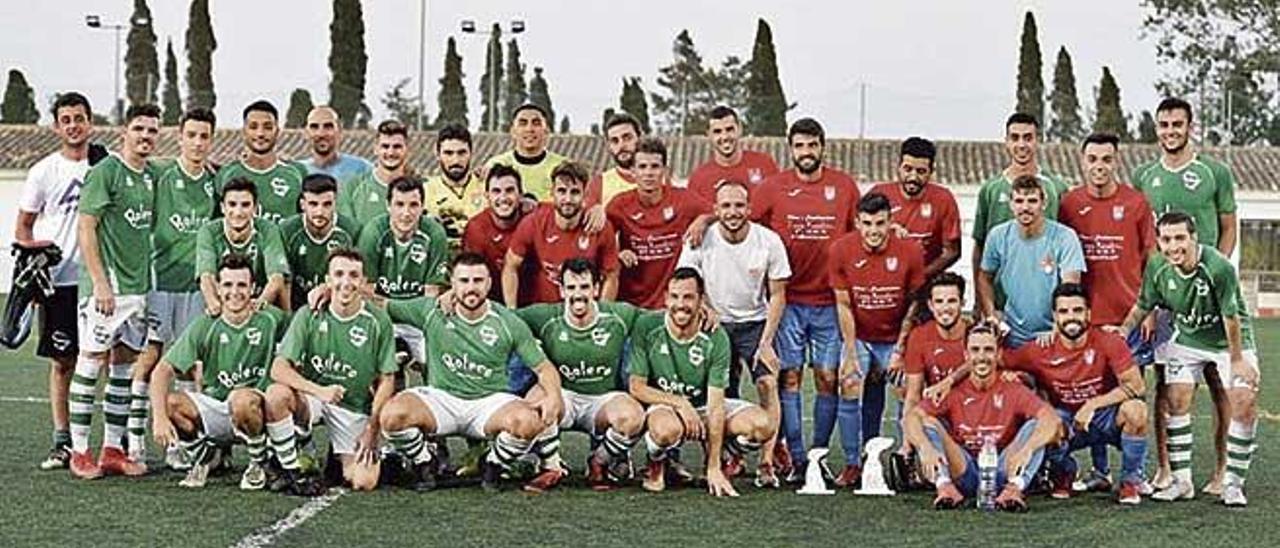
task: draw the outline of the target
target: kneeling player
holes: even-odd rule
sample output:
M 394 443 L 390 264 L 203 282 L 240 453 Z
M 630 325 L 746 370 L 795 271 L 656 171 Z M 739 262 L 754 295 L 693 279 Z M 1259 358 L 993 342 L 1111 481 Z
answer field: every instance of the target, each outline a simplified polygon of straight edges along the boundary
M 493 438 L 494 443 L 481 464 L 482 486 L 487 490 L 498 490 L 500 476 L 537 441 L 550 440 L 563 410 L 559 376 L 524 323 L 509 310 L 487 299 L 492 282 L 484 256 L 467 252 L 457 256 L 449 273 L 456 314 L 443 314 L 434 297 L 388 301 L 388 312 L 393 320 L 420 329 L 426 337 L 426 376 L 428 385 L 405 390 L 390 401 L 380 414 L 384 437 L 412 465 L 416 490 L 430 490 L 437 486 L 436 450 L 426 436 L 462 435 L 472 439 Z M 507 364 L 513 353 L 525 364 L 531 364 L 545 397 L 534 403 L 527 402 L 508 392 L 509 378 Z
M 979 486 L 978 455 L 987 437 L 991 437 L 1000 451 L 994 488 L 1001 491 L 995 502 L 999 508 L 1011 511 L 1025 511 L 1026 505 L 1023 492 L 1034 477 L 1043 459 L 1046 445 L 1055 441 L 1062 423 L 1054 410 L 1020 382 L 1003 380 L 998 373 L 999 345 L 995 331 L 988 325 L 980 324 L 969 329 L 966 339 L 966 364 L 970 370 L 969 376 L 961 381 L 938 402 L 927 398 L 909 412 L 904 422 L 904 433 L 912 445 L 918 449 L 924 474 L 937 488 L 934 508 L 955 508 L 966 498 L 976 496 Z
M 253 278 L 250 260 L 242 255 L 232 254 L 221 257 L 216 277 L 218 298 L 222 306 L 218 317 L 200 315 L 180 336 L 154 369 L 150 386 L 150 399 L 157 403 L 153 412 L 153 433 L 157 443 L 164 447 L 176 442 L 182 449 L 191 467 L 181 485 L 185 487 L 203 487 L 207 481 L 214 443 L 230 443 L 239 438 L 246 442 L 251 461 L 240 482 L 240 488 L 247 490 L 262 489 L 266 482 L 264 467 L 267 456 L 267 438 L 264 427 L 265 386 L 276 343 L 283 334 L 285 325 L 284 312 L 269 306 L 257 311 L 252 305 Z M 202 392 L 169 392 L 175 370 L 184 373 L 194 372 L 197 363 L 202 364 Z M 307 494 L 308 483 L 291 480 L 290 489 L 297 494 Z
M 665 490 L 668 454 L 686 441 L 706 441 L 706 479 L 710 493 L 715 496 L 738 496 L 722 469 L 722 450 L 733 456 L 757 449 L 777 432 L 765 409 L 744 400 L 728 399 L 723 395 L 728 382 L 730 353 L 728 336 L 720 326 L 710 334 L 701 331 L 705 283 L 696 270 L 684 266 L 675 270 L 667 285 L 666 311 L 648 313 L 635 320 L 629 365 L 631 395 L 647 407 L 646 420 L 648 432 L 645 437 L 649 460 L 643 487 L 654 492 Z
M 305 437 L 310 433 L 311 426 L 322 420 L 327 425 L 333 454 L 337 454 L 344 480 L 357 490 L 370 490 L 376 487 L 380 472 L 379 453 L 379 411 L 393 396 L 395 366 L 393 328 L 385 312 L 366 301 L 361 292 L 365 282 L 361 254 L 349 248 L 339 248 L 330 252 L 326 282 L 330 297 L 326 305 L 317 309 L 303 308 L 295 314 L 271 370 L 272 385 L 268 389 L 268 432 L 279 463 L 287 472 L 299 470 L 294 432 Z

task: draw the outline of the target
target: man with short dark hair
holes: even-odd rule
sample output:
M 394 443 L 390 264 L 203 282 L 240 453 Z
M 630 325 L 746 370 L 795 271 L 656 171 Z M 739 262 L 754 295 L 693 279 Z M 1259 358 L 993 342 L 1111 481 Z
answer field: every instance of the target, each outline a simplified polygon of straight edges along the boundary
M 462 251 L 480 254 L 489 266 L 491 279 L 500 281 L 506 255 L 515 231 L 524 215 L 521 205 L 523 190 L 519 172 L 509 166 L 497 164 L 488 170 L 485 185 L 487 208 L 473 216 L 467 223 L 462 240 Z M 492 284 L 489 300 L 503 301 L 501 283 Z M 528 285 L 517 297 L 517 302 L 528 301 Z M 529 277 L 527 268 L 521 275 L 521 279 Z
M 286 220 L 281 227 L 283 247 L 289 266 L 290 305 L 296 310 L 307 304 L 307 297 L 310 291 L 323 283 L 327 272 L 328 253 L 334 249 L 355 246 L 358 229 L 353 220 L 336 212 L 337 181 L 332 177 L 322 173 L 313 173 L 304 178 L 302 185 L 301 213 Z
M 588 185 L 586 200 L 589 214 L 598 207 L 602 217 L 605 207 L 614 196 L 634 187 L 635 183 L 634 164 L 638 145 L 644 133 L 639 121 L 625 111 L 613 115 L 605 124 L 604 135 L 610 156 L 615 165 L 595 176 Z
M 723 104 L 710 110 L 708 122 L 707 137 L 712 146 L 712 158 L 695 168 L 688 177 L 688 188 L 708 203 L 714 203 L 716 186 L 721 180 L 735 180 L 747 183 L 749 189 L 754 189 L 780 170 L 770 154 L 744 149 L 741 144 L 742 125 L 735 110 Z
M 441 222 L 451 243 L 451 248 L 458 249 L 468 219 L 474 216 L 487 206 L 484 181 L 471 170 L 472 156 L 472 136 L 463 125 L 451 124 L 438 130 L 435 145 L 437 162 L 440 173 L 427 179 L 424 184 L 425 196 L 424 206 L 426 213 L 435 217 Z
M 375 152 L 376 164 L 373 169 L 354 179 L 348 184 L 340 185 L 338 193 L 338 208 L 339 216 L 351 219 L 356 226 L 364 226 L 379 216 L 387 213 L 389 185 L 391 181 L 408 175 L 408 129 L 397 121 L 391 120 L 378 125 L 375 143 Z
M 512 114 L 510 130 L 513 148 L 509 151 L 491 157 L 485 164 L 484 172 L 496 164 L 505 164 L 520 172 L 525 193 L 538 201 L 548 201 L 551 196 L 552 179 L 551 171 L 567 158 L 547 149 L 549 135 L 553 121 L 549 120 L 549 115 L 542 106 L 531 103 L 525 103 L 516 108 Z
M 319 105 L 312 108 L 307 114 L 304 132 L 311 146 L 312 156 L 301 162 L 309 174 L 324 174 L 333 177 L 340 185 L 344 185 L 369 172 L 373 167 L 366 159 L 340 152 L 342 140 L 342 122 L 337 112 L 329 105 Z
M 217 172 L 216 187 L 219 191 L 230 180 L 243 177 L 253 182 L 257 188 L 258 215 L 277 225 L 285 219 L 297 213 L 302 181 L 308 169 L 296 161 L 285 161 L 279 158 L 277 148 L 280 131 L 277 109 L 268 101 L 259 100 L 250 104 L 244 109 L 242 135 L 244 143 L 244 150 L 239 158 L 223 167 Z
M 918 137 L 910 137 L 901 143 L 898 168 L 899 182 L 877 184 L 871 191 L 885 196 L 891 204 L 891 220 L 898 234 L 918 241 L 924 250 L 925 280 L 944 271 L 957 261 L 960 255 L 961 221 L 956 200 L 948 188 L 930 181 L 935 171 L 936 148 L 932 142 Z
M 222 256 L 232 253 L 244 255 L 250 260 L 253 274 L 255 306 L 272 304 L 289 311 L 289 296 L 285 286 L 289 270 L 279 226 L 261 217 L 253 217 L 257 207 L 257 187 L 248 178 L 237 178 L 226 182 L 222 190 L 220 205 L 223 218 L 202 225 L 197 235 L 195 271 L 204 300 L 204 308 L 209 315 L 220 313 L 221 303 L 218 296 L 216 277 L 218 262 Z

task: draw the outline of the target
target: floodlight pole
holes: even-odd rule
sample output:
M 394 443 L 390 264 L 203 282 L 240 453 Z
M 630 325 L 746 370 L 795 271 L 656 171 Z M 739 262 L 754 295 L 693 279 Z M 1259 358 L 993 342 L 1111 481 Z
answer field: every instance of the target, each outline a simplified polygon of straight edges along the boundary
M 498 89 L 496 73 L 499 69 L 497 60 L 502 44 L 499 42 L 494 50 L 487 53 L 489 64 L 492 68 L 490 72 L 490 82 L 487 102 L 490 109 L 489 123 L 487 129 L 494 132 L 498 131 L 497 123 L 499 108 L 497 102 Z M 479 29 L 473 20 L 462 20 L 461 25 L 461 31 L 466 34 L 473 34 L 489 36 L 494 32 Z M 513 35 L 523 33 L 526 28 L 524 20 L 511 20 L 510 25 L 510 31 Z M 500 25 L 495 22 L 491 27 Z

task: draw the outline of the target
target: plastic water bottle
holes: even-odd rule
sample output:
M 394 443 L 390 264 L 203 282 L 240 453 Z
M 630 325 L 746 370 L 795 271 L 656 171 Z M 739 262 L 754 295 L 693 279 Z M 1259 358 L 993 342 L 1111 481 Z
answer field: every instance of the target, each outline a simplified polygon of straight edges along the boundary
M 995 510 L 996 486 L 996 480 L 998 461 L 998 452 L 994 436 L 984 436 L 982 446 L 978 457 L 979 479 L 977 505 L 980 510 L 991 512 Z

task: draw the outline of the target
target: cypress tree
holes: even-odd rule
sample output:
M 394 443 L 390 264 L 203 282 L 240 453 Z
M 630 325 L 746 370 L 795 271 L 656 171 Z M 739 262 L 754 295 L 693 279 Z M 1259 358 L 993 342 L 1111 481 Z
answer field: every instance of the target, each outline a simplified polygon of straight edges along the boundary
M 126 98 L 130 104 L 156 103 L 156 91 L 160 83 L 159 63 L 156 50 L 157 38 L 153 30 L 154 21 L 145 0 L 135 0 L 133 13 L 130 18 L 131 22 L 145 21 L 146 24 L 131 24 L 127 37 L 126 70 Z
M 746 81 L 747 102 L 745 112 L 746 126 L 747 133 L 755 135 L 781 136 L 786 134 L 786 113 L 789 109 L 778 73 L 776 54 L 770 26 L 762 17 L 758 22 L 752 57 L 748 64 L 748 75 Z
M 172 45 L 172 39 L 167 40 L 165 71 L 165 81 L 162 100 L 163 106 L 163 124 L 167 126 L 177 125 L 182 115 L 182 108 L 179 89 L 177 62 Z
M 549 118 L 548 123 L 553 124 L 556 119 L 555 113 L 549 93 L 548 85 L 543 75 L 543 67 L 534 67 L 534 76 L 530 82 L 528 101 L 545 109 L 549 114 Z
M 651 131 L 647 100 L 643 89 L 640 84 L 640 77 L 623 78 L 623 87 L 620 99 L 620 109 L 634 117 L 640 124 L 646 134 Z
M 212 55 L 218 46 L 212 29 L 209 11 L 208 0 L 192 0 L 190 7 L 188 24 L 185 41 L 188 63 L 186 70 L 187 94 L 187 106 L 194 108 L 198 107 L 212 109 L 216 106 L 216 96 L 212 74 Z
M 485 69 L 480 81 L 480 90 L 483 108 L 481 122 L 481 130 L 503 130 L 496 123 L 502 119 L 498 114 L 501 86 L 503 79 L 503 54 L 501 40 L 501 26 L 495 23 L 492 28 L 486 54 Z
M 506 59 L 506 74 L 503 109 L 500 118 L 502 127 L 509 126 L 511 119 L 511 113 L 518 107 L 526 102 L 529 98 L 528 88 L 525 77 L 525 67 L 520 58 L 520 51 L 516 40 L 514 36 L 508 43 L 508 53 Z M 553 130 L 555 118 L 553 117 L 547 121 Z
M 1025 15 L 1022 32 L 1017 81 L 1017 100 L 1016 111 L 1034 116 L 1040 123 L 1044 124 L 1044 87 L 1042 75 L 1042 63 L 1040 46 L 1038 41 L 1036 21 L 1033 14 L 1029 11 Z
M 1052 141 L 1068 143 L 1075 143 L 1084 136 L 1084 124 L 1080 112 L 1080 107 L 1076 89 L 1076 84 L 1071 57 L 1064 46 L 1058 52 L 1054 75 L 1054 87 L 1050 95 L 1050 102 L 1053 118 L 1048 127 L 1047 137 Z
M 333 0 L 333 20 L 330 26 L 331 49 L 328 61 L 331 75 L 329 103 L 339 115 L 345 127 L 357 127 L 357 116 L 369 112 L 364 102 L 365 96 L 366 74 L 368 57 L 365 50 L 364 34 L 365 30 L 360 0 Z
M 300 88 L 296 88 L 290 95 L 289 103 L 285 117 L 285 128 L 304 128 L 307 116 L 314 106 L 312 98 L 308 90 Z
M 438 114 L 434 127 L 442 127 L 451 123 L 461 124 L 465 127 L 469 126 L 468 117 L 467 98 L 463 84 L 462 59 L 457 51 L 456 42 L 453 37 L 448 37 L 444 66 L 444 74 L 439 80 L 441 88 L 438 97 Z
M 6 88 L 0 108 L 0 123 L 7 124 L 34 124 L 38 122 L 40 116 L 34 101 L 34 91 L 27 81 L 24 74 L 19 69 L 10 69 Z
M 1119 136 L 1122 141 L 1130 141 L 1131 137 L 1128 131 L 1126 118 L 1121 106 L 1120 90 L 1109 68 L 1104 66 L 1096 97 L 1096 117 L 1093 127 L 1093 132 L 1103 132 L 1112 133 Z

